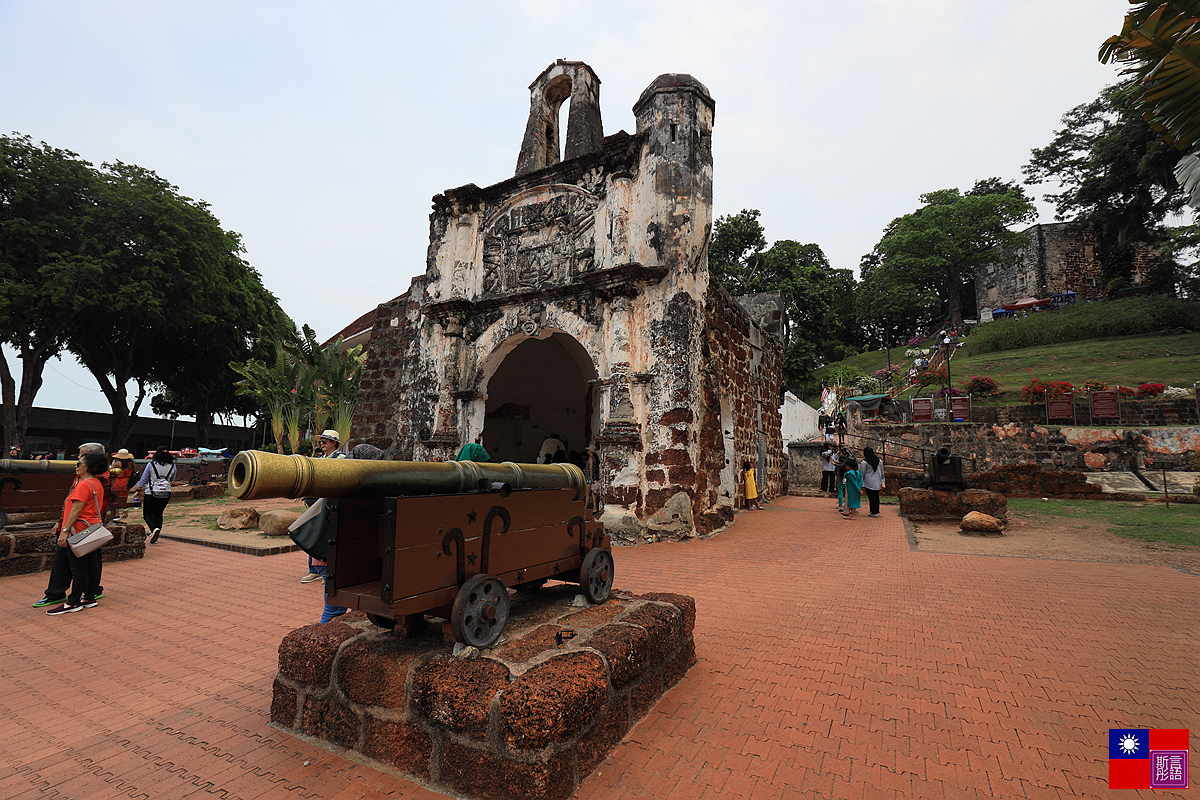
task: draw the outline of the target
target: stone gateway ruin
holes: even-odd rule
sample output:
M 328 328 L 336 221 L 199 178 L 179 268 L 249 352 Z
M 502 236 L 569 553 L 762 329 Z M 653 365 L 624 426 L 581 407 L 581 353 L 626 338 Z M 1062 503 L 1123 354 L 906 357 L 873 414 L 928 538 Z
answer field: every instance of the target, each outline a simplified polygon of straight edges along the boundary
M 514 177 L 485 188 L 469 184 L 433 197 L 426 271 L 404 294 L 377 307 L 355 421 L 355 434 L 384 448 L 389 459 L 451 460 L 463 444 L 480 440 L 495 460 L 530 463 L 555 450 L 596 453 L 604 523 L 614 539 L 683 538 L 724 528 L 743 501 L 742 462 L 756 468 L 760 496 L 773 497 L 782 490 L 781 392 L 782 388 L 781 304 L 770 294 L 742 305 L 710 278 L 707 263 L 712 220 L 714 102 L 705 86 L 687 74 L 662 74 L 644 90 L 633 108 L 637 132 L 604 136 L 599 101 L 600 81 L 588 64 L 557 60 L 531 83 L 531 107 Z M 564 138 L 559 125 L 562 103 L 569 103 Z

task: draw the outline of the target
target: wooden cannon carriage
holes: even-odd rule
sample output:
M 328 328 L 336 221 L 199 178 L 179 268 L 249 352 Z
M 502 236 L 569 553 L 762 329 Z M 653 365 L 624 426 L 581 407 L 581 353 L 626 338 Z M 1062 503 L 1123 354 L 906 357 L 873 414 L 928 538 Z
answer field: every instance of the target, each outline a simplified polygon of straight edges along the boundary
M 40 460 L 0 459 L 0 529 L 4 529 L 10 515 L 21 514 L 35 514 L 41 516 L 55 516 L 62 511 L 63 505 L 75 479 L 76 460 Z
M 261 497 L 325 497 L 328 577 L 324 587 L 329 603 L 364 611 L 375 624 L 391 628 L 399 621 L 406 631 L 421 623 L 425 614 L 448 617 L 457 642 L 484 648 L 498 641 L 509 612 L 509 589 L 535 588 L 550 579 L 579 583 L 587 599 L 599 604 L 610 596 L 614 573 L 610 539 L 586 506 L 586 484 L 582 471 L 570 464 L 531 465 L 511 463 L 370 461 L 345 459 L 318 459 L 245 451 L 234 458 L 229 471 L 230 493 L 245 500 Z

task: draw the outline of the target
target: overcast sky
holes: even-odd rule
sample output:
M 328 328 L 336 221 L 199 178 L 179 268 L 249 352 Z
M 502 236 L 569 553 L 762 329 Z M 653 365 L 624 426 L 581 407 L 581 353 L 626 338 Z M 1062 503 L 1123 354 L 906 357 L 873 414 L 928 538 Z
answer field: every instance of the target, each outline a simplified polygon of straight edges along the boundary
M 529 107 L 528 84 L 556 58 L 586 61 L 599 75 L 605 134 L 635 130 L 631 107 L 643 89 L 662 72 L 690 73 L 708 87 L 717 104 L 713 140 L 715 217 L 757 207 L 768 238 L 819 243 L 834 267 L 855 269 L 891 219 L 917 208 L 920 194 L 993 176 L 1017 180 L 1032 148 L 1048 144 L 1062 114 L 1116 80 L 1116 70 L 1097 61 L 1100 42 L 1121 28 L 1125 0 L 919 0 L 622 2 L 486 2 L 316 1 L 0 0 L 0 126 L 78 153 L 92 163 L 120 160 L 154 170 L 188 196 L 208 202 L 224 227 L 242 233 L 249 261 L 297 324 L 307 323 L 325 340 L 373 306 L 405 292 L 412 277 L 424 271 L 431 196 L 466 183 L 487 186 L 512 176 Z M 37 405 L 105 412 L 109 408 L 90 375 L 72 363 L 51 362 Z

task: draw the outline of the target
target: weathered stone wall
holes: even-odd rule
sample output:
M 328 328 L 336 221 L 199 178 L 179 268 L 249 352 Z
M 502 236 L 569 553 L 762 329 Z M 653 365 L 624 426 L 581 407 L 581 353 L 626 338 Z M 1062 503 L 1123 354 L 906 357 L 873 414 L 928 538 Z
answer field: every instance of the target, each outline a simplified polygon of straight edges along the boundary
M 538 614 L 526 628 L 474 660 L 454 658 L 435 639 L 405 639 L 374 627 L 358 612 L 328 623 L 311 625 L 292 631 L 281 641 L 271 711 L 273 725 L 339 748 L 454 793 L 480 798 L 567 798 L 665 691 L 681 679 L 696 661 L 693 637 L 695 602 L 682 595 L 649 594 L 637 597 L 612 598 L 600 606 Z
M 369 347 L 353 434 L 382 447 L 389 458 L 444 461 L 478 437 L 498 460 L 531 461 L 544 439 L 559 438 L 570 452 L 592 447 L 598 455 L 603 522 L 618 542 L 709 533 L 727 523 L 743 492 L 736 474 L 743 459 L 759 465 L 759 492 L 766 499 L 781 492 L 783 459 L 779 430 L 782 365 L 777 299 L 758 297 L 749 313 L 710 280 L 706 259 L 712 219 L 712 128 L 716 106 L 704 86 L 689 75 L 660 75 L 633 105 L 638 131 L 599 138 L 599 81 L 586 64 L 560 61 L 548 68 L 532 85 L 530 121 L 516 176 L 483 189 L 470 183 L 434 197 L 425 275 L 415 281 L 409 293 L 379 307 Z M 572 104 L 567 159 L 559 161 L 557 109 L 569 96 Z M 529 354 L 536 352 L 559 359 L 551 371 Z M 540 401 L 553 395 L 553 408 Z
M 1100 270 L 1092 234 L 1085 226 L 1075 223 L 1036 224 L 1024 231 L 1025 242 L 1016 255 L 1014 264 L 993 263 L 980 267 L 975 276 L 977 308 L 996 308 L 1025 297 L 1042 297 L 1074 291 L 1084 298 L 1102 297 Z
M 928 456 L 916 448 L 932 451 L 944 446 L 968 461 L 963 468 L 973 471 L 984 471 L 1006 464 L 1040 464 L 1051 468 L 1085 471 L 1129 471 L 1142 468 L 1187 470 L 1200 448 L 1200 427 L 1124 428 L 1092 428 L 1036 425 L 969 423 L 904 425 L 871 423 L 856 432 L 865 437 L 887 439 L 891 443 L 883 457 L 898 456 L 897 463 L 920 465 Z
M 1157 398 L 1141 400 L 1122 400 L 1120 404 L 1120 419 L 1094 418 L 1094 423 L 1132 427 L 1200 425 L 1200 411 L 1195 400 L 1190 398 L 1175 400 Z M 998 423 L 1047 424 L 1045 404 L 990 406 L 975 405 L 972 409 L 972 423 Z M 1087 396 L 1075 396 L 1074 401 L 1075 417 L 1074 424 L 1089 424 L 1090 405 Z M 945 401 L 935 400 L 934 404 L 935 410 L 945 407 Z M 1054 420 L 1055 424 L 1072 424 L 1071 420 Z
M 22 526 L 12 526 L 0 532 L 0 577 L 33 573 L 49 570 L 57 547 L 57 537 L 53 532 L 53 524 L 31 524 Z M 108 529 L 113 533 L 114 539 L 101 548 L 102 560 L 107 563 L 144 557 L 146 535 L 144 526 L 137 524 L 108 524 Z

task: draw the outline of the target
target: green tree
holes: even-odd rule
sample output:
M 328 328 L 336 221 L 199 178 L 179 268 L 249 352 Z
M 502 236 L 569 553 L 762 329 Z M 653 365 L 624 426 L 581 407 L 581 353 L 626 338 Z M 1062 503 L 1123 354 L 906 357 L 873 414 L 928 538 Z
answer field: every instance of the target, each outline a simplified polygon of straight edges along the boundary
M 116 161 L 98 171 L 100 190 L 86 233 L 86 245 L 102 268 L 81 284 L 87 302 L 75 318 L 66 346 L 95 377 L 112 409 L 112 446 L 123 445 L 151 388 L 170 388 L 180 412 L 196 414 L 201 442 L 208 442 L 213 415 L 232 407 L 234 376 L 227 367 L 230 360 L 248 356 L 258 327 L 278 328 L 286 318 L 253 269 L 242 258 L 240 236 L 224 230 L 206 204 L 181 195 L 177 188 L 150 170 Z M 137 387 L 133 398 L 126 391 L 130 382 Z
M 13 347 L 21 364 L 19 387 L 6 356 L 0 351 L 0 394 L 3 403 L 4 453 L 13 445 L 23 449 L 29 413 L 41 384 L 45 363 L 61 352 L 70 326 L 87 302 L 81 285 L 103 268 L 84 247 L 84 230 L 95 203 L 96 182 L 90 164 L 69 151 L 34 142 L 27 135 L 0 136 L 0 287 L 0 342 Z
M 876 247 L 882 269 L 890 273 L 895 286 L 902 280 L 912 287 L 929 287 L 937 292 L 952 327 L 961 328 L 963 319 L 963 292 L 973 278 L 975 269 L 983 264 L 994 263 L 1007 251 L 1014 252 L 1024 239 L 1020 233 L 1009 230 L 1010 226 L 1031 222 L 1035 215 L 1033 205 L 1019 186 L 993 178 L 977 182 L 971 191 L 964 194 L 957 189 L 943 189 L 923 195 L 921 209 L 892 221 Z
M 1104 280 L 1109 281 L 1127 277 L 1132 267 L 1138 244 L 1156 247 L 1166 239 L 1165 218 L 1184 209 L 1185 200 L 1172 173 L 1183 154 L 1166 143 L 1144 120 L 1133 99 L 1135 89 L 1128 83 L 1105 87 L 1096 99 L 1071 109 L 1061 120 L 1064 126 L 1047 146 L 1033 150 L 1030 162 L 1022 169 L 1029 184 L 1056 182 L 1062 190 L 1046 194 L 1043 199 L 1056 205 L 1056 220 L 1078 220 L 1091 225 Z M 1164 289 L 1171 280 L 1168 261 L 1153 279 Z
M 1200 151 L 1200 61 L 1196 58 L 1200 48 L 1200 3 L 1190 0 L 1156 0 L 1137 4 L 1126 16 L 1121 33 L 1110 37 L 1100 48 L 1099 57 L 1102 62 L 1124 64 L 1122 72 L 1130 81 L 1130 98 L 1152 128 L 1177 150 L 1190 154 L 1187 169 L 1175 172 L 1185 191 L 1192 195 L 1192 206 L 1200 205 L 1200 172 L 1196 156 Z
M 798 393 L 803 391 L 814 370 L 824 363 L 843 358 L 859 337 L 853 311 L 856 284 L 851 270 L 832 268 L 820 247 L 791 240 L 778 240 L 768 250 L 764 230 L 758 221 L 760 211 L 743 210 L 736 215 L 720 217 L 714 225 L 713 241 L 710 247 L 710 273 L 735 297 L 759 293 L 778 293 L 783 304 L 784 379 L 788 388 Z
M 892 347 L 905 340 L 911 331 L 924 327 L 940 315 L 940 297 L 930 285 L 916 280 L 903 270 L 885 267 L 878 246 L 860 260 L 860 282 L 855 297 L 855 312 L 863 335 L 867 342 L 876 348 Z
M 709 249 L 709 264 L 710 274 L 735 296 L 743 295 L 768 290 L 761 287 L 771 279 L 765 272 L 762 254 L 766 247 L 765 232 L 758 220 L 761 211 L 754 209 L 744 209 L 735 215 L 719 217 L 714 224 L 712 240 Z

